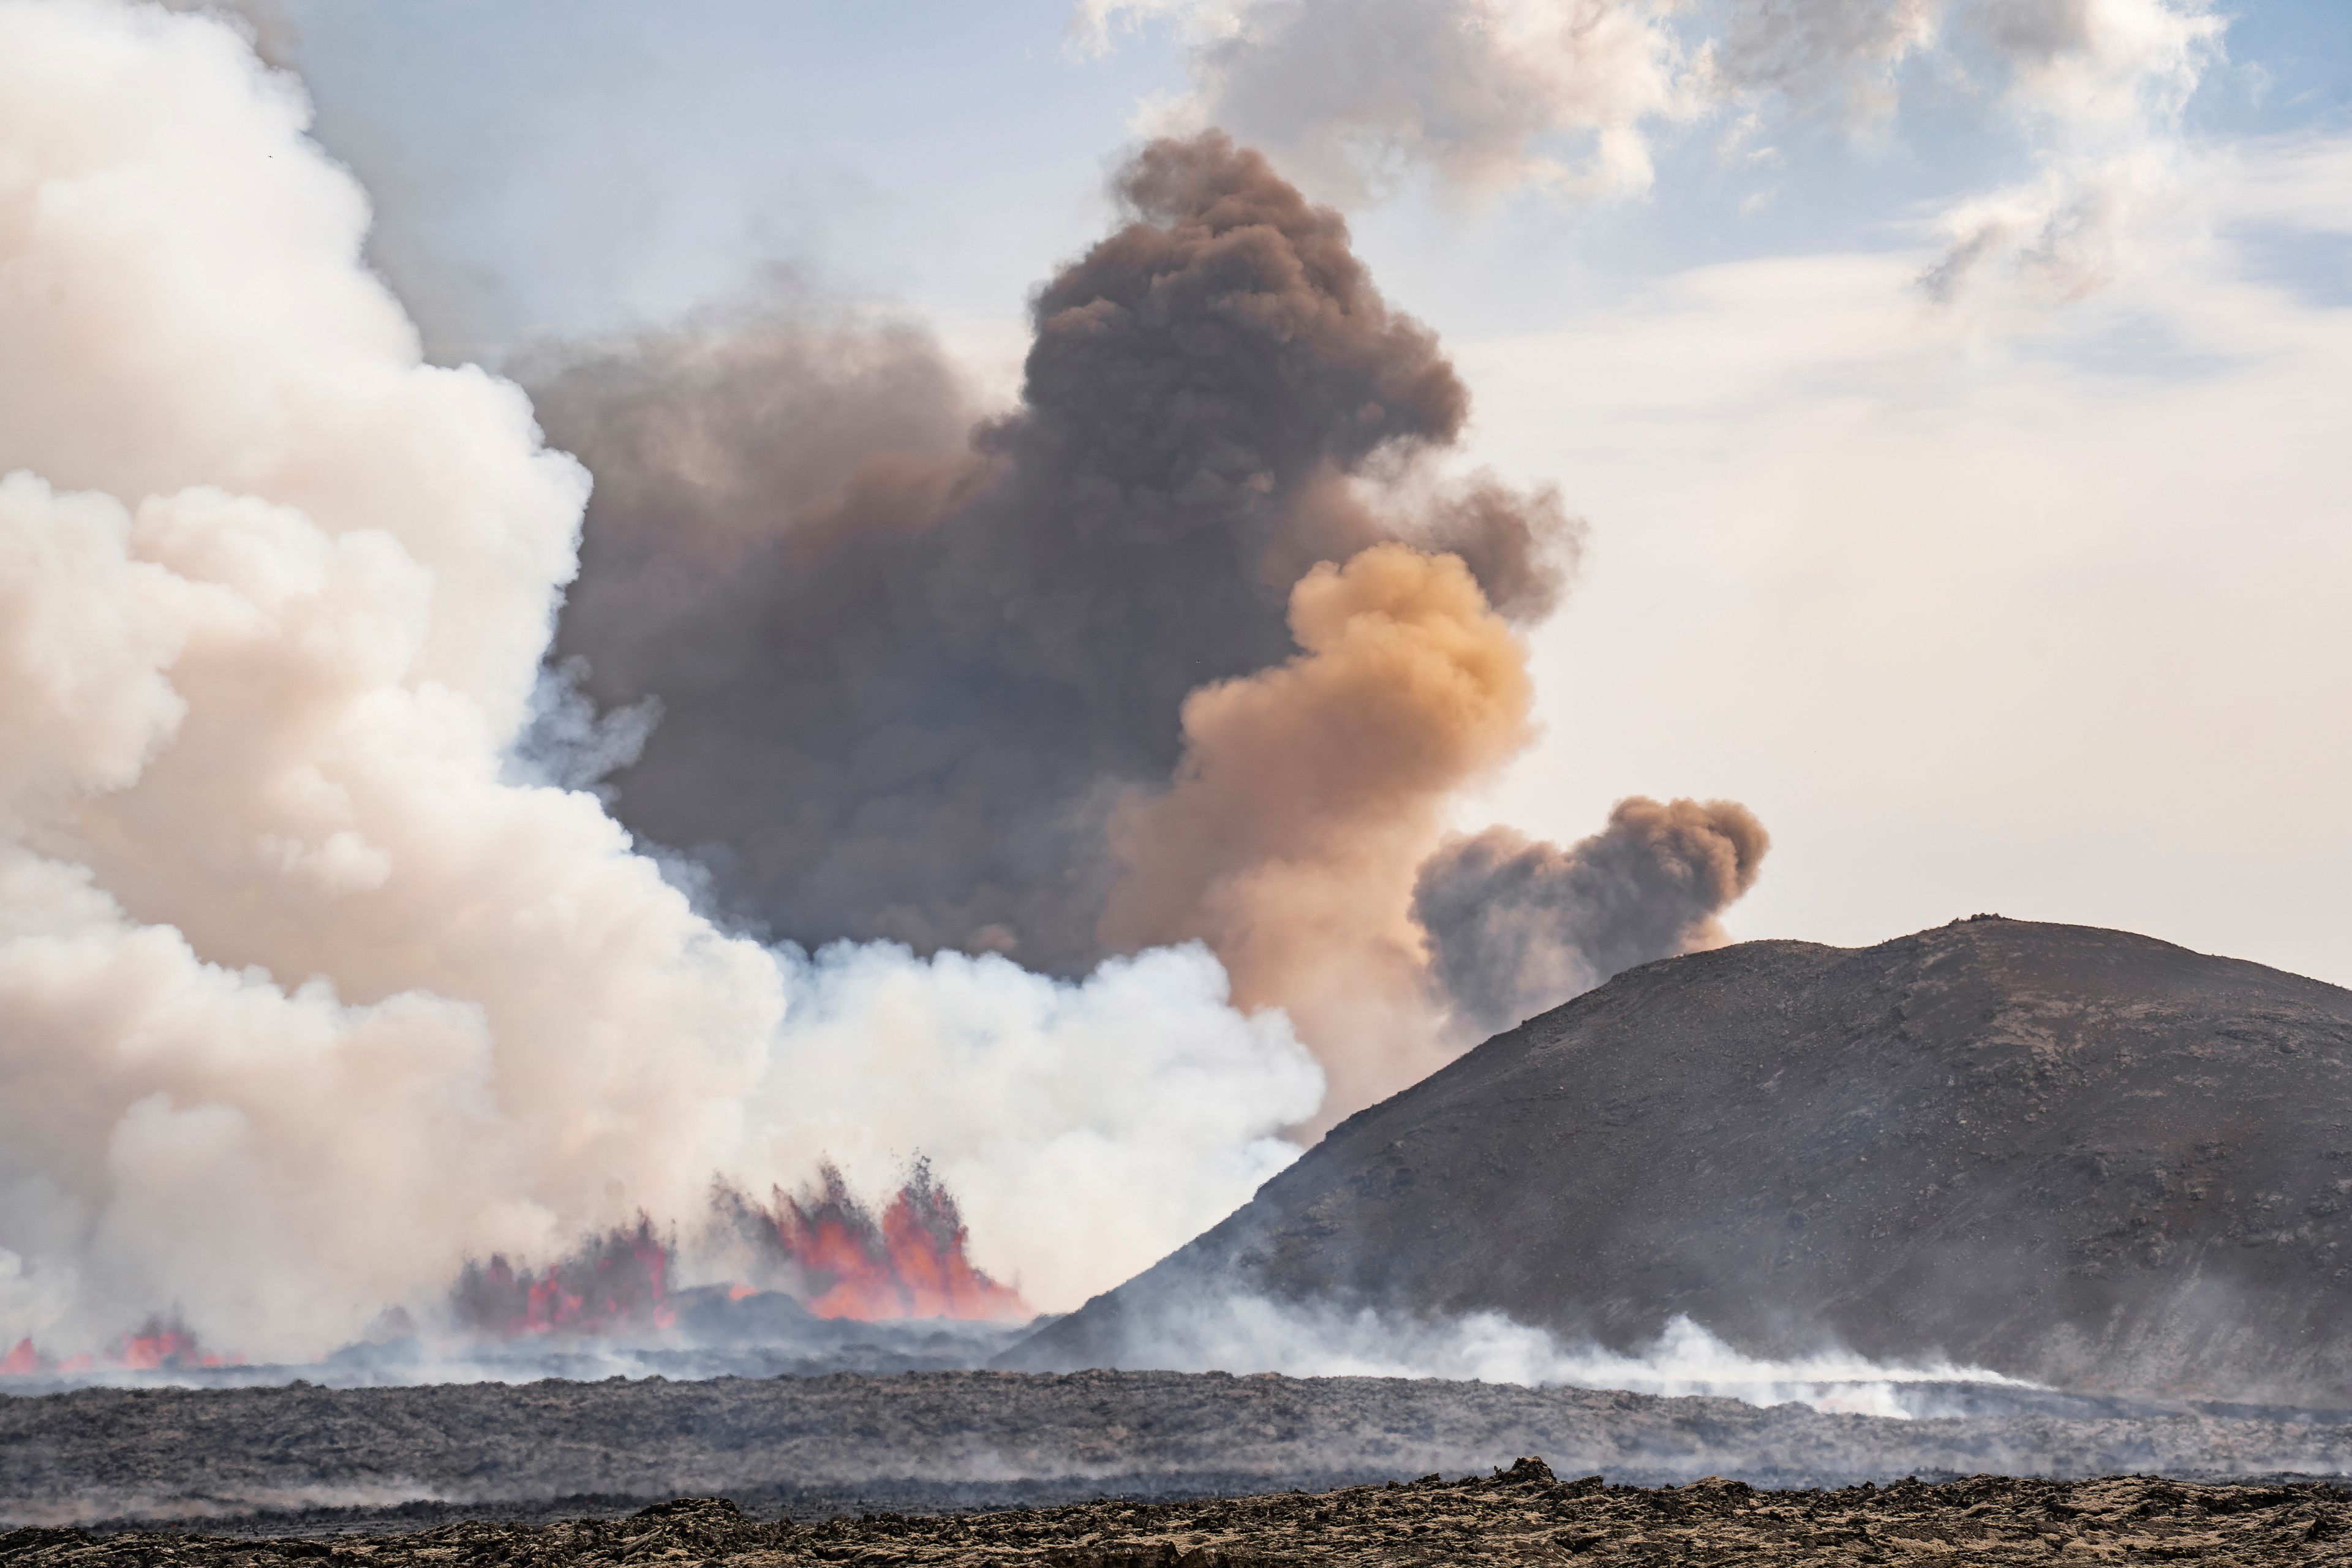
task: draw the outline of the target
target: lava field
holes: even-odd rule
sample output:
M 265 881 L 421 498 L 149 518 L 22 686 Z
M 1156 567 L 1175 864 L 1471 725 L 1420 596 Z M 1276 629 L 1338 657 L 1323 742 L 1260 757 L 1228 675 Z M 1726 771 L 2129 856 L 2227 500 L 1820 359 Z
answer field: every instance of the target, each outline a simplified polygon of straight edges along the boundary
M 919 1518 L 887 1512 L 812 1522 L 754 1520 L 724 1499 L 675 1500 L 620 1519 L 535 1526 L 476 1521 L 378 1538 L 259 1540 L 149 1533 L 100 1537 L 75 1529 L 25 1529 L 0 1535 L 0 1562 L 48 1565 L 167 1562 L 191 1568 L 258 1568 L 299 1557 L 387 1564 L 615 1564 L 672 1560 L 737 1564 L 1050 1563 L 1070 1568 L 1227 1568 L 1275 1563 L 1662 1563 L 2001 1564 L 2080 1555 L 2108 1563 L 2352 1563 L 2352 1495 L 2326 1485 L 2204 1486 L 2139 1477 L 2069 1483 L 1978 1477 L 1934 1486 L 1914 1479 L 1829 1491 L 1763 1491 L 1717 1477 L 1664 1489 L 1607 1485 L 1598 1476 L 1563 1484 L 1540 1459 L 1524 1458 L 1487 1477 L 1156 1504 L 1111 1500 L 1060 1508 Z
M 681 1497 L 725 1495 L 754 1515 L 813 1520 L 863 1511 L 917 1513 L 1056 1506 L 1105 1497 L 1168 1501 L 1486 1472 L 1526 1453 L 1629 1485 L 1684 1484 L 1713 1474 L 1778 1489 L 1998 1473 L 2074 1479 L 2131 1472 L 2220 1482 L 2352 1474 L 2352 1414 L 2142 1403 L 1975 1388 L 1923 1391 L 1956 1414 L 1908 1420 L 1615 1392 L 1423 1380 L 1093 1372 L 1066 1375 L 971 1372 L 896 1375 L 353 1388 L 103 1389 L 0 1400 L 0 1524 L 122 1528 L 142 1520 L 243 1533 L 331 1533 L 614 1514 Z

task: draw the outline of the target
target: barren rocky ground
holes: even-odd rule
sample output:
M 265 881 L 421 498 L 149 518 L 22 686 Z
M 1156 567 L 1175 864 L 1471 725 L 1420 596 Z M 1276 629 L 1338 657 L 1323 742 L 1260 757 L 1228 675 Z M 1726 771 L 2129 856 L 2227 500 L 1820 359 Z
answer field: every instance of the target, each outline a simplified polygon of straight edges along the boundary
M 2116 1401 L 1980 1390 L 1927 1391 L 1943 1406 L 1972 1413 L 1907 1421 L 1712 1399 L 1427 1380 L 1118 1373 L 965 1373 L 364 1388 L 102 1389 L 0 1401 L 0 1524 L 70 1525 L 171 1519 L 259 1532 L 412 1530 L 422 1524 L 612 1514 L 682 1496 L 726 1495 L 753 1513 L 814 1519 L 842 1511 L 919 1512 L 1061 1505 L 1113 1494 L 1143 1500 L 1268 1492 L 1486 1471 L 1540 1452 L 1565 1470 L 1654 1486 L 1721 1475 L 1758 1486 L 1797 1488 L 1995 1472 L 2078 1479 L 2131 1471 L 2214 1481 L 2352 1474 L 2352 1414 Z
M 0 1562 L 44 1565 L 170 1563 L 191 1568 L 257 1568 L 310 1558 L 381 1564 L 633 1564 L 666 1561 L 744 1564 L 1057 1564 L 1072 1568 L 1237 1568 L 1259 1564 L 1557 1563 L 1989 1564 L 2085 1560 L 2110 1563 L 2352 1563 L 2352 1495 L 2325 1485 L 2203 1486 L 2137 1477 L 2065 1483 L 1978 1477 L 1936 1486 L 1910 1480 L 1832 1491 L 1763 1491 L 1716 1477 L 1672 1489 L 1610 1487 L 1596 1477 L 1563 1483 L 1538 1459 L 1525 1459 L 1489 1477 L 1160 1504 L 1105 1501 L 1062 1508 L 923 1518 L 882 1513 L 810 1523 L 753 1520 L 722 1499 L 677 1500 L 622 1519 L 530 1526 L 472 1521 L 403 1536 L 257 1540 L 150 1533 L 99 1537 L 78 1530 L 26 1529 L 0 1535 Z

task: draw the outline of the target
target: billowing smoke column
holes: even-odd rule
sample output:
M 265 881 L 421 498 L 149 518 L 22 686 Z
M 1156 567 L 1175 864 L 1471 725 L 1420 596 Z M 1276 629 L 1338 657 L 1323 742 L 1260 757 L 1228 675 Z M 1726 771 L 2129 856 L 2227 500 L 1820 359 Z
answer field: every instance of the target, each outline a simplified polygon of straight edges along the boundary
M 1423 554 L 1390 542 L 1367 551 L 1340 568 L 1318 567 L 1294 591 L 1292 622 L 1302 653 L 1280 667 L 1194 692 L 1182 710 L 1188 750 L 1173 788 L 1156 798 L 1133 800 L 1117 826 L 1124 872 L 1105 919 L 1106 930 L 1134 943 L 1203 937 L 1228 963 L 1239 1000 L 1285 1004 L 1319 1049 L 1333 1078 L 1332 1107 L 1353 1110 L 1442 1066 L 1447 1052 L 1425 1001 L 1420 941 L 1410 909 L 1415 868 L 1439 839 L 1447 797 L 1517 751 L 1526 738 L 1531 693 L 1520 643 L 1456 556 Z
M 1563 1002 L 1624 969 L 1664 956 L 1721 945 L 1718 912 L 1754 885 L 1769 839 L 1755 815 L 1736 803 L 1633 799 L 1617 805 L 1604 831 L 1565 849 L 1499 827 L 1448 844 L 1421 868 L 1412 897 L 1413 913 L 1428 937 L 1433 973 L 1470 1037 L 1483 1037 Z
M 269 1359 L 309 1357 L 352 1340 L 386 1306 L 439 1310 L 463 1257 L 509 1257 L 518 1280 L 643 1212 L 667 1225 L 705 1213 L 711 1177 L 794 1182 L 829 1154 L 867 1192 L 927 1152 L 971 1221 L 972 1259 L 1050 1310 L 1114 1283 L 1227 1211 L 1296 1152 L 1276 1134 L 1318 1105 L 1322 1080 L 1280 1016 L 1235 1012 L 1217 963 L 1201 948 L 1151 951 L 1063 984 L 992 958 L 887 948 L 770 949 L 715 930 L 589 794 L 535 782 L 511 748 L 545 701 L 541 664 L 573 554 L 588 476 L 541 445 L 524 395 L 482 372 L 425 365 L 411 324 L 360 259 L 367 205 L 347 175 L 305 140 L 302 96 L 222 22 L 111 0 L 0 0 L 0 1345 L 31 1338 L 43 1354 L 98 1353 L 165 1310 L 195 1340 Z
M 1581 537 L 1555 496 L 1438 472 L 1466 416 L 1466 395 L 1429 332 L 1390 309 L 1370 284 L 1337 213 L 1307 204 L 1259 157 L 1214 134 L 1148 145 L 1118 181 L 1129 221 L 1041 290 L 1020 406 L 951 444 L 962 404 L 952 380 L 910 331 L 761 315 L 577 353 L 541 366 L 537 397 L 554 434 L 600 476 L 559 647 L 586 661 L 588 691 L 614 710 L 662 713 L 639 759 L 614 775 L 622 819 L 708 863 L 736 912 L 803 942 L 835 932 L 1009 953 L 1061 972 L 1160 942 L 1204 941 L 1232 973 L 1238 1005 L 1285 1008 L 1332 1078 L 1326 1121 L 1414 1080 L 1463 1046 L 1412 911 L 1416 870 L 1441 840 L 1451 798 L 1522 749 L 1532 700 L 1517 627 L 1553 608 Z M 1671 915 L 1627 904 L 1567 912 L 1595 953 L 1664 956 L 1697 930 L 1673 888 Z M 1496 928 L 1514 953 L 1540 936 Z
M 423 363 L 412 325 L 361 260 L 365 200 L 303 134 L 307 105 L 228 26 L 122 0 L 0 0 L 0 1342 L 92 1355 L 167 1310 L 175 1334 L 276 1360 L 331 1350 L 389 1308 L 446 1314 L 461 1257 L 457 1317 L 502 1336 L 660 1323 L 686 1260 L 663 1230 L 707 1213 L 713 1176 L 753 1191 L 838 1161 L 841 1191 L 773 1202 L 753 1238 L 817 1308 L 988 1317 L 1076 1305 L 1213 1223 L 1297 1153 L 1284 1136 L 1402 1085 L 1457 1047 L 1412 900 L 1453 792 L 1507 761 L 1527 735 L 1529 696 L 1517 626 L 1550 607 L 1576 543 L 1558 501 L 1432 467 L 1462 428 L 1465 394 L 1426 330 L 1388 310 L 1349 248 L 1345 226 L 1219 136 L 1151 145 L 1120 176 L 1130 221 L 1041 291 L 1022 406 L 955 444 L 962 399 L 919 334 L 773 320 L 576 354 L 542 376 L 546 417 L 599 473 L 582 575 L 547 664 L 589 485 L 510 384 Z M 1598 970 L 1707 939 L 1703 913 L 1682 887 L 1563 915 Z M 1438 921 L 1443 976 L 1519 970 L 1541 932 Z M 584 784 L 634 752 L 616 795 L 629 826 L 705 864 L 656 863 Z M 775 946 L 716 927 L 685 889 L 705 881 Z M 929 1160 L 878 1220 L 848 1202 Z
M 953 388 L 904 333 L 858 334 L 761 321 L 594 352 L 540 378 L 536 396 L 552 436 L 597 472 L 582 568 L 558 644 L 590 661 L 589 690 L 612 706 L 657 698 L 664 716 L 640 762 L 617 775 L 619 815 L 643 834 L 711 859 L 723 893 L 785 936 L 810 942 L 840 935 L 1007 952 L 1034 967 L 1074 973 L 1105 953 L 1096 928 L 1115 872 L 1105 830 L 1127 792 L 1164 786 L 1181 752 L 1181 706 L 1193 689 L 1278 665 L 1293 649 L 1285 616 L 1294 584 L 1384 539 L 1458 552 L 1506 613 L 1539 615 L 1555 595 L 1572 537 L 1555 498 L 1516 496 L 1490 480 L 1414 491 L 1415 458 L 1454 441 L 1467 408 L 1465 390 L 1427 330 L 1391 310 L 1369 281 L 1337 214 L 1308 205 L 1255 155 L 1213 136 L 1148 147 L 1118 181 L 1132 220 L 1043 289 L 1020 408 L 950 447 Z

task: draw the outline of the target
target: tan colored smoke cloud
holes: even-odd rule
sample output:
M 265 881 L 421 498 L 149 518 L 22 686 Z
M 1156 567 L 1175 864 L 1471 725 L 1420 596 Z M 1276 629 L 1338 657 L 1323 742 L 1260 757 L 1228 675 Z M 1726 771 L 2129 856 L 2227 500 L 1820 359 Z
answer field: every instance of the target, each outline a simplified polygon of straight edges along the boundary
M 1225 962 L 1240 1004 L 1284 1007 L 1324 1065 L 1330 1093 L 1310 1127 L 1321 1127 L 1415 1081 L 1468 1047 L 1639 963 L 1722 944 L 1721 910 L 1754 886 L 1769 838 L 1754 815 L 1735 802 L 1623 800 L 1601 832 L 1564 849 L 1501 827 L 1446 841 L 1444 813 L 1458 791 L 1514 756 L 1528 740 L 1531 691 L 1523 644 L 1458 558 L 1387 542 L 1308 574 L 1292 593 L 1291 624 L 1301 652 L 1285 665 L 1198 690 L 1184 704 L 1185 757 L 1166 793 L 1130 798 L 1113 823 L 1122 871 L 1103 917 L 1105 941 L 1129 945 L 1200 938 Z
M 1195 692 L 1183 706 L 1186 753 L 1171 790 L 1131 804 L 1113 829 L 1124 869 L 1103 919 L 1107 940 L 1127 946 L 1201 937 L 1225 961 L 1242 1005 L 1280 1004 L 1296 1019 L 1332 1079 L 1325 1117 L 1340 1115 L 1423 1076 L 1447 1055 L 1423 988 L 1422 941 L 1409 909 L 1416 869 L 1442 836 L 1445 804 L 1458 789 L 1515 754 L 1528 740 L 1531 693 L 1523 645 L 1458 558 L 1389 543 L 1310 573 L 1293 590 L 1290 622 L 1301 652 L 1285 665 Z
M 1238 1015 L 1202 951 L 1149 952 L 1061 984 L 1002 963 L 879 947 L 775 952 L 714 929 L 590 795 L 518 781 L 509 747 L 532 713 L 555 605 L 573 569 L 586 474 L 542 447 L 523 394 L 478 370 L 427 366 L 400 306 L 360 261 L 368 205 L 351 178 L 306 139 L 303 98 L 219 20 L 110 0 L 0 0 L 0 1339 L 84 1350 L 173 1305 L 205 1342 L 268 1358 L 328 1351 L 388 1304 L 437 1300 L 467 1250 L 544 1257 L 640 1205 L 662 1217 L 699 1214 L 715 1170 L 748 1183 L 795 1182 L 829 1152 L 868 1188 L 922 1150 L 964 1204 L 979 1262 L 1044 1305 L 1074 1305 L 1217 1218 L 1295 1152 L 1275 1132 L 1313 1110 L 1321 1081 L 1279 1017 Z

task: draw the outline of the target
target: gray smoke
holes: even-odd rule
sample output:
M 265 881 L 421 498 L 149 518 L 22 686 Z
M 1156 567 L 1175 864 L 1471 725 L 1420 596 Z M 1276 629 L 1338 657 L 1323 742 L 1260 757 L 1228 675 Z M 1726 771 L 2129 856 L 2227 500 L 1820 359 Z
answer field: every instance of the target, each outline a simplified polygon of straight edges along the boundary
M 1462 555 L 1497 609 L 1522 620 L 1549 609 L 1572 553 L 1573 526 L 1552 495 L 1433 479 L 1424 459 L 1456 441 L 1467 396 L 1429 331 L 1389 308 L 1368 279 L 1337 213 L 1309 205 L 1258 156 L 1215 134 L 1150 144 L 1117 177 L 1128 222 L 1040 290 L 1020 406 L 972 427 L 953 378 L 920 336 L 777 318 L 716 323 L 574 354 L 530 376 L 551 441 L 581 456 L 595 475 L 580 575 L 559 629 L 558 652 L 588 659 L 587 691 L 607 708 L 658 699 L 663 716 L 638 761 L 615 775 L 619 816 L 640 835 L 705 858 L 737 914 L 806 944 L 844 937 L 1009 952 L 1032 966 L 1071 972 L 1101 956 L 1096 926 L 1111 875 L 1105 826 L 1126 791 L 1165 784 L 1182 751 L 1179 708 L 1188 691 L 1278 664 L 1293 651 L 1285 613 L 1290 590 L 1309 570 L 1388 539 Z
M 1414 891 L 1414 912 L 1430 939 L 1432 973 L 1450 998 L 1456 1022 L 1476 1037 L 1509 1027 L 1638 964 L 1722 943 L 1717 914 L 1753 886 L 1769 839 L 1757 816 L 1736 802 L 1633 798 L 1617 804 L 1604 830 L 1565 849 L 1499 826 L 1448 844 L 1423 865 Z

